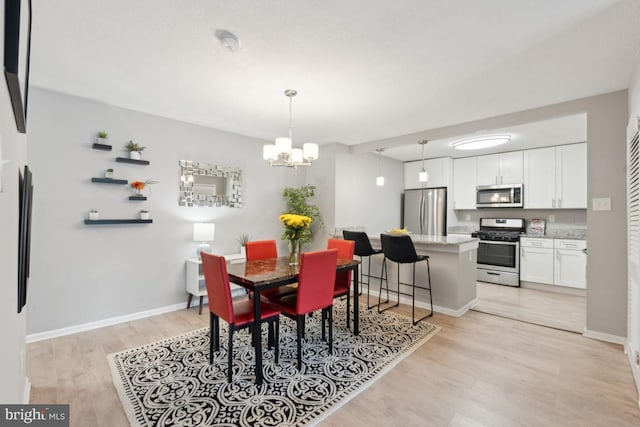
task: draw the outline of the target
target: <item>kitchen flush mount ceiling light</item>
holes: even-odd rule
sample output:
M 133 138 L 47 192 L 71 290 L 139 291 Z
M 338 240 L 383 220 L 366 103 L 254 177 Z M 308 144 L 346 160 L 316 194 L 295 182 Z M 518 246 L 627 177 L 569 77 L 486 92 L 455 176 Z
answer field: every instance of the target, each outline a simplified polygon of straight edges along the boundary
M 462 139 L 454 142 L 450 145 L 455 149 L 460 150 L 474 150 L 492 147 L 504 144 L 510 141 L 512 135 L 485 135 L 476 137 Z
M 216 37 L 225 48 L 230 51 L 235 52 L 240 49 L 240 41 L 236 35 L 226 30 L 217 30 L 215 33 Z
M 381 162 L 381 155 L 384 150 L 385 149 L 379 148 L 381 149 L 376 149 L 376 153 L 377 151 L 379 155 L 379 173 L 377 177 L 376 178 L 376 185 L 379 186 L 384 186 L 384 177 L 382 173 Z
M 419 182 L 424 183 L 428 182 L 428 174 L 425 169 L 424 164 L 424 147 L 428 142 L 428 140 L 423 140 L 418 142 L 422 147 L 422 168 L 420 172 L 419 173 Z
M 313 161 L 318 159 L 318 145 L 314 143 L 304 143 L 302 148 L 292 147 L 292 98 L 297 95 L 297 91 L 292 89 L 287 89 L 284 93 L 289 99 L 289 137 L 279 137 L 275 139 L 275 144 L 268 144 L 263 146 L 263 159 L 268 161 L 270 167 L 277 166 L 283 166 L 295 168 L 298 166 L 310 166 Z

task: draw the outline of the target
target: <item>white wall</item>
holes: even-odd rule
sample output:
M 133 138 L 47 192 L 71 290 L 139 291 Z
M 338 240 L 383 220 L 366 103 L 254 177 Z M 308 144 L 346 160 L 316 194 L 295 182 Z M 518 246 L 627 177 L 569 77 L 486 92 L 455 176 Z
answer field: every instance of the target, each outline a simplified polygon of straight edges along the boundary
M 356 154 L 352 153 L 347 146 L 338 143 L 336 155 L 336 190 L 335 213 L 335 227 L 341 228 L 355 226 L 363 226 L 368 233 L 376 234 L 394 227 L 399 227 L 401 222 L 401 196 L 404 186 L 404 167 L 402 162 L 382 156 L 382 172 L 385 179 L 385 186 L 376 186 L 376 178 L 379 172 L 379 162 L 378 155 L 371 153 Z
M 25 359 L 24 355 L 25 341 L 26 308 L 18 315 L 17 310 L 18 219 L 19 212 L 18 173 L 22 170 L 26 160 L 27 136 L 18 134 L 4 77 L 0 83 L 0 142 L 1 160 L 8 160 L 4 167 L 0 166 L 1 179 L 3 184 L 0 193 L 0 335 L 0 377 L 2 381 L 0 387 L 0 403 L 23 403 L 26 384 Z M 28 289 L 27 308 L 32 304 L 32 289 Z M 4 28 L 4 7 L 0 13 L 0 28 Z M 0 31 L 0 45 L 4 45 L 4 31 Z
M 211 249 L 218 254 L 239 252 L 238 237 L 246 231 L 252 239 L 273 238 L 279 241 L 282 227 L 277 217 L 286 209 L 282 191 L 287 186 L 297 187 L 305 182 L 305 169 L 271 168 L 262 159 L 262 146 L 264 141 L 115 107 L 88 100 L 35 88 L 31 93 L 28 160 L 34 172 L 35 189 L 33 219 L 32 264 L 27 327 L 28 333 L 37 333 L 185 302 L 185 258 L 194 257 L 196 245 L 192 240 L 192 223 L 200 221 L 216 222 L 216 235 Z M 179 164 L 181 159 L 238 167 L 244 171 L 244 208 L 191 208 L 178 206 Z M 101 176 L 106 168 L 114 168 L 116 177 L 131 180 L 153 179 L 160 182 L 149 187 L 147 202 L 128 201 L 131 190 L 124 186 L 91 183 L 89 178 Z M 83 222 L 90 209 L 98 209 L 102 218 L 135 218 L 142 207 L 149 210 L 154 223 L 147 225 L 86 226 Z M 130 138 L 147 147 L 142 156 L 151 162 L 149 167 L 114 162 L 115 157 L 126 155 L 121 149 Z M 91 149 L 91 144 L 98 130 L 107 130 L 114 149 L 110 152 Z M 279 251 L 284 251 L 286 246 L 280 243 Z

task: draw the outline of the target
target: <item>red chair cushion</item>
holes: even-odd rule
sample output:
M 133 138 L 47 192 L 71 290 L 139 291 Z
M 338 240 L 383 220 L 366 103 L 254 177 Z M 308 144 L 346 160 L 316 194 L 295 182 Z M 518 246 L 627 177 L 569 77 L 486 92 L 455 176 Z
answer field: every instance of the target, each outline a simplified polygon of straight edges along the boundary
M 233 319 L 230 323 L 236 326 L 241 326 L 252 323 L 254 322 L 253 307 L 253 300 L 243 299 L 244 300 L 234 301 L 233 306 L 234 315 Z M 277 316 L 282 312 L 279 308 L 265 302 L 261 302 L 261 320 L 264 321 L 275 316 Z

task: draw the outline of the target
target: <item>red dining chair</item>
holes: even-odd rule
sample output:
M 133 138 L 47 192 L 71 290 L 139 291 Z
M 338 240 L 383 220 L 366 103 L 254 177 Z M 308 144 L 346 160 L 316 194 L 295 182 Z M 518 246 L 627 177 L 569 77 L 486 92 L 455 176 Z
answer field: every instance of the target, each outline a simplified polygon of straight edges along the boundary
M 322 309 L 322 339 L 325 340 L 325 320 L 328 319 L 329 327 L 329 354 L 333 353 L 333 313 L 332 306 L 334 297 L 333 293 L 336 275 L 336 263 L 339 252 L 335 249 L 330 250 L 303 253 L 301 257 L 298 281 L 298 289 L 296 294 L 275 298 L 271 302 L 282 311 L 282 314 L 295 320 L 297 324 L 297 364 L 299 371 L 302 367 L 302 340 L 305 323 L 305 315 Z
M 233 332 L 254 325 L 255 321 L 253 310 L 253 301 L 246 298 L 239 300 L 232 299 L 225 258 L 202 251 L 201 256 L 209 304 L 210 318 L 210 334 L 209 361 L 212 365 L 214 350 L 219 352 L 219 319 L 221 318 L 229 324 L 228 347 L 228 382 L 232 382 Z M 280 311 L 277 307 L 265 302 L 261 302 L 260 319 L 269 322 L 269 348 L 274 344 L 275 356 L 275 363 L 278 364 L 279 354 L 279 319 Z
M 275 258 L 277 258 L 277 248 L 275 240 L 261 240 L 259 241 L 250 241 L 245 244 L 246 258 L 247 261 Z M 288 286 L 282 286 L 261 291 L 261 295 L 267 302 L 271 299 L 296 293 L 296 286 L 286 285 Z M 252 293 L 249 294 L 252 298 Z
M 350 271 L 337 272 L 336 275 L 334 290 L 334 298 L 345 296 L 347 297 L 346 322 L 347 329 L 351 323 L 349 322 L 350 314 L 350 292 L 352 272 Z M 353 260 L 355 245 L 355 241 L 330 238 L 327 244 L 327 249 L 337 249 L 338 253 L 338 258 Z

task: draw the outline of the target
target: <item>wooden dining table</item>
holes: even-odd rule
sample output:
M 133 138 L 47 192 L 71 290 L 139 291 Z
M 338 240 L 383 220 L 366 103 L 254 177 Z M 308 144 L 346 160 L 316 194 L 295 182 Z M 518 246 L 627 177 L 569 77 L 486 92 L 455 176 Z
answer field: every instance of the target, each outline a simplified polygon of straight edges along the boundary
M 253 306 L 255 325 L 253 329 L 255 348 L 255 365 L 256 385 L 261 385 L 263 380 L 262 369 L 261 313 L 260 295 L 261 291 L 298 282 L 299 265 L 289 266 L 289 257 L 279 257 L 266 259 L 230 264 L 227 270 L 230 281 L 246 288 L 254 293 Z M 336 272 L 353 270 L 354 320 L 354 334 L 358 336 L 359 330 L 359 281 L 358 283 L 360 261 L 349 259 L 338 258 L 336 264 Z

